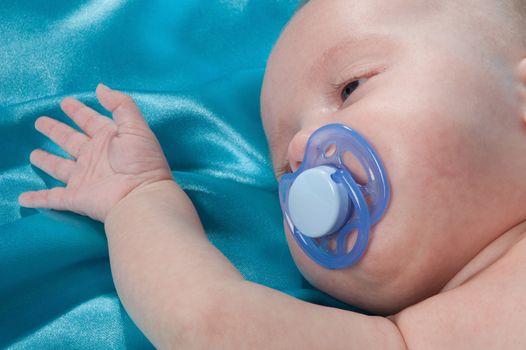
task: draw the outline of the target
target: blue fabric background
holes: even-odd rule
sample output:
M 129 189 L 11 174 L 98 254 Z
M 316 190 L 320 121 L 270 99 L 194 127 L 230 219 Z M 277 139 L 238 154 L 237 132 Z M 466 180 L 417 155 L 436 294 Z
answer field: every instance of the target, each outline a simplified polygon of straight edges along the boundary
M 94 90 L 98 82 L 126 91 L 134 97 L 161 143 L 176 179 L 193 200 L 211 241 L 230 259 L 246 278 L 310 302 L 351 309 L 313 288 L 301 277 L 290 256 L 283 233 L 277 191 L 259 115 L 259 94 L 266 60 L 273 44 L 296 7 L 297 0 L 134 0 L 59 0 L 55 1 L 3 0 L 0 11 L 0 348 L 19 349 L 141 349 L 153 347 L 129 317 L 119 301 L 112 280 L 103 224 L 70 212 L 18 207 L 17 197 L 21 192 L 63 185 L 29 163 L 29 153 L 37 147 L 68 157 L 57 146 L 34 129 L 34 120 L 41 115 L 47 115 L 75 126 L 59 109 L 59 100 L 71 94 L 102 112 L 95 99 Z

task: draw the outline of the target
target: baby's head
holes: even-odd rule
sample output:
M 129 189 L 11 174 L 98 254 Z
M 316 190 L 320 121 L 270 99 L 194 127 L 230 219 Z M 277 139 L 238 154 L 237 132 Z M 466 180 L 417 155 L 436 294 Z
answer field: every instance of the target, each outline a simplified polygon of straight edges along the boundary
M 262 120 L 269 143 L 275 170 L 287 163 L 295 171 L 303 158 L 307 140 L 313 131 L 326 124 L 339 123 L 348 125 L 363 135 L 378 152 L 387 170 L 392 190 L 390 203 L 384 216 L 372 229 L 368 248 L 360 262 L 348 269 L 328 270 L 311 261 L 296 244 L 285 224 L 287 238 L 295 261 L 306 278 L 317 287 L 342 300 L 375 312 L 390 314 L 436 293 L 477 253 L 501 234 L 526 218 L 526 130 L 523 119 L 526 115 L 526 19 L 524 12 L 526 1 L 501 0 L 310 0 L 289 22 L 274 48 L 268 63 L 261 95 Z M 361 170 L 353 164 L 348 164 L 359 178 Z

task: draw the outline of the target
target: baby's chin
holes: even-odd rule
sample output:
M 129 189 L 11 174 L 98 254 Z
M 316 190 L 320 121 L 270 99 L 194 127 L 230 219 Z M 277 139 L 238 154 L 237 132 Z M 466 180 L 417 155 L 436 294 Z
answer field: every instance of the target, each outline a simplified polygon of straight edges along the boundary
M 437 294 L 443 284 L 432 279 L 433 273 L 424 273 L 425 268 L 421 267 L 418 279 L 405 272 L 410 269 L 400 264 L 399 258 L 394 250 L 383 251 L 370 249 L 360 261 L 352 267 L 344 269 L 330 270 L 320 266 L 309 258 L 296 243 L 286 224 L 285 229 L 288 245 L 294 260 L 301 273 L 312 285 L 335 298 L 348 304 L 376 314 L 386 316 L 394 314 L 432 295 Z

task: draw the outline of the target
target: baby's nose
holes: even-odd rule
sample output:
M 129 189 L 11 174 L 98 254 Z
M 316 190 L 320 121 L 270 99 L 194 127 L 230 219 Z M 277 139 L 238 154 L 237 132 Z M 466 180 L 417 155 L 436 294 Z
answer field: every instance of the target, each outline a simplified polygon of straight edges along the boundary
M 299 168 L 301 164 L 305 154 L 306 145 L 309 138 L 314 130 L 307 130 L 303 129 L 296 133 L 290 142 L 288 147 L 288 151 L 287 155 L 291 170 L 294 172 Z

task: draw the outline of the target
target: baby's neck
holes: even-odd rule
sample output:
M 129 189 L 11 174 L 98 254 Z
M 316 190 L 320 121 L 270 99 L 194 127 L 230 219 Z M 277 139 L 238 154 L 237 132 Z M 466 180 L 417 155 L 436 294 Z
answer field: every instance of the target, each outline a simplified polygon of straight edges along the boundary
M 502 256 L 521 239 L 526 236 L 526 221 L 523 221 L 498 237 L 483 249 L 458 272 L 443 288 L 439 293 L 441 293 L 459 286 L 480 272 L 484 270 L 492 264 Z

